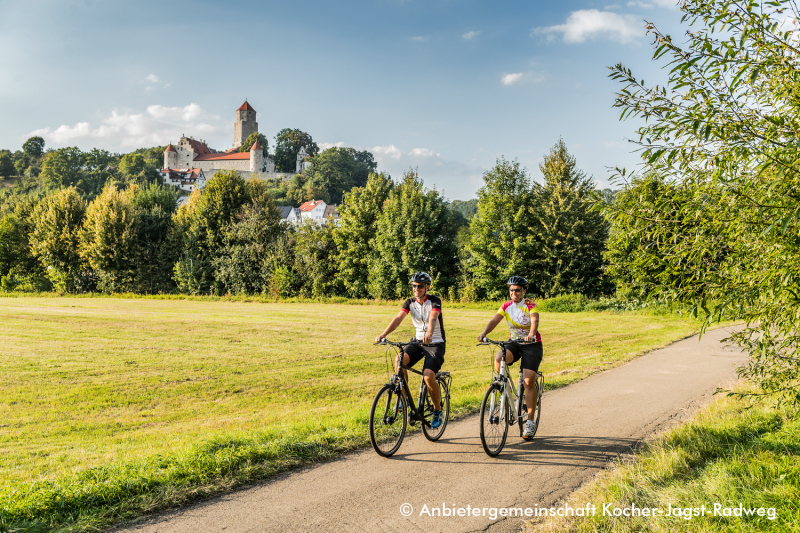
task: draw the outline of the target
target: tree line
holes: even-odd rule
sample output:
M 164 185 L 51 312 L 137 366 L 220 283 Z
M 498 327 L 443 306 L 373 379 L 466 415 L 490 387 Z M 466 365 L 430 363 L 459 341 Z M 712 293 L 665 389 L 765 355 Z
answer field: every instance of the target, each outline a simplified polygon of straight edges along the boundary
M 308 219 L 297 225 L 282 223 L 277 204 L 279 195 L 268 180 L 244 180 L 236 171 L 217 172 L 178 209 L 176 191 L 144 179 L 131 183 L 107 182 L 98 195 L 89 201 L 74 183 L 42 195 L 4 195 L 0 209 L 0 280 L 3 290 L 35 290 L 210 294 L 264 294 L 276 297 L 302 296 L 394 299 L 407 296 L 409 274 L 420 269 L 432 273 L 435 291 L 450 299 L 473 300 L 500 298 L 505 294 L 505 280 L 514 273 L 529 276 L 533 293 L 543 297 L 576 291 L 593 297 L 611 293 L 614 285 L 604 272 L 602 257 L 608 228 L 601 216 L 591 209 L 595 192 L 591 180 L 581 172 L 563 142 L 558 142 L 540 165 L 545 180 L 539 185 L 518 163 L 501 159 L 485 176 L 477 200 L 449 203 L 438 191 L 426 188 L 416 171 L 408 171 L 399 181 L 376 171 L 374 160 L 352 149 L 334 147 L 315 156 L 317 173 L 328 172 L 325 156 L 364 164 L 341 178 L 328 194 L 342 194 L 339 223 L 322 225 Z M 303 176 L 316 196 L 314 172 Z

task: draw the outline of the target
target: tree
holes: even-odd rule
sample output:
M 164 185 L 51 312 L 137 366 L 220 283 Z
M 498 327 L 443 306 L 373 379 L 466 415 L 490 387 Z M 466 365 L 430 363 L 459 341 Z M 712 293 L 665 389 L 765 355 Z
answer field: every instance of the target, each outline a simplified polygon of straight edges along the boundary
M 38 136 L 33 136 L 35 137 L 28 138 L 22 146 L 24 155 L 27 158 L 37 158 L 41 157 L 44 153 L 45 141 L 42 137 Z
M 139 292 L 151 293 L 172 291 L 175 286 L 172 276 L 172 269 L 179 256 L 179 251 L 170 241 L 174 214 L 176 210 L 177 194 L 173 189 L 146 182 L 134 188 L 133 205 L 137 222 L 137 262 L 134 278 L 134 291 Z
M 30 236 L 31 249 L 33 254 L 45 268 L 49 279 L 58 291 L 71 293 L 90 288 L 90 279 L 79 253 L 81 228 L 86 211 L 86 204 L 74 187 L 68 187 L 45 197 L 36 207 L 32 214 L 34 229 Z
M 68 187 L 76 187 L 83 176 L 82 171 L 84 163 L 84 154 L 76 147 L 68 147 L 55 150 L 46 155 L 42 164 L 41 178 L 44 186 L 51 189 L 58 189 Z
M 500 299 L 507 296 L 506 280 L 513 275 L 520 275 L 534 279 L 536 250 L 531 248 L 530 229 L 533 225 L 529 208 L 532 204 L 531 181 L 525 169 L 521 168 L 518 162 L 510 162 L 501 157 L 492 169 L 483 175 L 484 185 L 478 192 L 477 214 L 473 217 L 470 226 L 470 240 L 468 244 L 467 262 L 463 267 L 467 274 L 466 286 L 477 298 Z
M 298 129 L 294 129 L 284 128 L 275 137 L 276 142 L 275 147 L 274 158 L 277 172 L 295 172 L 297 155 L 301 147 L 305 147 L 306 151 L 309 156 L 315 156 L 319 151 L 318 147 L 310 135 Z
M 409 293 L 409 278 L 416 271 L 428 271 L 434 279 L 433 289 L 441 292 L 445 291 L 454 283 L 457 273 L 456 226 L 452 214 L 437 191 L 425 189 L 415 170 L 404 174 L 404 179 L 391 190 L 377 221 L 377 232 L 374 243 L 374 254 L 370 255 L 368 286 L 370 294 L 381 299 L 399 298 Z
M 349 297 L 360 298 L 368 296 L 368 266 L 374 251 L 374 241 L 377 230 L 377 222 L 393 184 L 390 178 L 384 174 L 371 174 L 365 186 L 355 188 L 345 194 L 344 201 L 339 207 L 340 218 L 338 230 L 334 234 L 337 250 L 336 262 L 338 266 L 339 276 Z
M 248 182 L 250 200 L 239 209 L 234 220 L 225 227 L 221 248 L 213 261 L 215 279 L 223 291 L 236 294 L 271 293 L 272 278 L 278 266 L 290 268 L 292 264 L 292 254 L 283 255 L 276 253 L 276 248 L 283 244 L 278 242 L 285 235 L 285 229 L 280 223 L 281 219 L 269 193 L 260 181 Z
M 0 177 L 10 177 L 16 174 L 16 170 L 13 159 L 8 151 L 0 151 Z
M 262 153 L 265 160 L 268 156 L 268 140 L 262 133 L 254 132 L 248 136 L 238 151 L 243 152 L 249 152 L 257 140 L 262 149 Z
M 30 195 L 24 196 L 11 196 L 7 197 L 0 208 L 0 285 L 3 290 L 29 290 L 36 291 L 51 290 L 52 286 L 46 276 L 43 267 L 32 253 L 30 245 L 30 235 L 34 228 L 31 216 L 39 201 L 37 197 Z
M 545 181 L 544 185 L 534 183 L 532 204 L 528 209 L 528 220 L 531 224 L 529 249 L 535 250 L 534 286 L 536 294 L 547 297 L 570 293 L 579 293 L 592 297 L 608 294 L 612 289 L 608 281 L 603 278 L 603 254 L 608 230 L 607 225 L 601 214 L 593 210 L 594 181 L 577 168 L 576 160 L 568 151 L 563 141 L 559 140 L 553 147 L 540 166 Z
M 328 204 L 341 203 L 344 193 L 356 186 L 365 186 L 370 173 L 374 171 L 377 165 L 372 158 L 372 154 L 366 151 L 360 152 L 352 148 L 346 148 L 332 147 L 311 158 L 311 168 L 304 172 L 306 179 L 305 186 L 310 197 L 323 200 Z
M 294 267 L 301 296 L 320 298 L 342 294 L 342 282 L 337 276 L 336 262 L 330 259 L 337 257 L 337 249 L 335 235 L 338 229 L 334 223 L 321 224 L 314 220 L 304 219 L 294 230 L 294 252 L 295 260 Z
M 473 216 L 477 215 L 478 207 L 478 202 L 477 197 L 466 201 L 455 200 L 450 203 L 450 207 L 454 212 L 458 213 L 457 218 L 459 225 L 468 225 Z
M 796 143 L 800 120 L 797 103 L 800 92 L 800 51 L 794 26 L 785 22 L 800 17 L 794 2 L 745 3 L 691 0 L 680 5 L 688 28 L 686 44 L 681 47 L 652 24 L 648 25 L 654 36 L 655 60 L 669 57 L 669 78 L 665 87 L 650 87 L 618 63 L 610 75 L 625 85 L 617 95 L 615 105 L 623 110 L 622 117 L 639 116 L 646 120 L 636 140 L 649 171 L 664 181 L 642 194 L 642 185 L 619 171 L 626 201 L 605 203 L 606 215 L 613 225 L 612 232 L 632 242 L 635 262 L 657 256 L 663 270 L 650 273 L 649 297 L 689 304 L 695 313 L 705 317 L 706 325 L 725 316 L 742 320 L 748 325 L 731 336 L 751 353 L 750 364 L 739 373 L 761 385 L 761 392 L 796 403 L 800 402 L 800 273 L 800 146 Z
M 147 163 L 143 154 L 133 152 L 125 155 L 120 159 L 119 170 L 124 174 L 132 177 L 138 175 L 147 168 Z
M 137 243 L 138 223 L 132 199 L 135 192 L 135 186 L 122 191 L 111 185 L 107 185 L 102 192 L 87 208 L 83 230 L 81 234 L 81 256 L 96 272 L 98 279 L 98 289 L 110 293 L 135 291 L 135 273 L 137 265 Z

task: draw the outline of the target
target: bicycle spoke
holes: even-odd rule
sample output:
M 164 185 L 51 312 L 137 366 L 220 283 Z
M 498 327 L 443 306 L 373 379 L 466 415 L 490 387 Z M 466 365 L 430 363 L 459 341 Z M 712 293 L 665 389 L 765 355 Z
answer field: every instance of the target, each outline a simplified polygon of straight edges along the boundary
M 375 399 L 370 413 L 369 428 L 371 442 L 376 452 L 385 457 L 389 457 L 398 450 L 405 434 L 407 422 L 408 409 L 403 395 L 396 393 L 391 385 L 385 385 L 379 392 Z

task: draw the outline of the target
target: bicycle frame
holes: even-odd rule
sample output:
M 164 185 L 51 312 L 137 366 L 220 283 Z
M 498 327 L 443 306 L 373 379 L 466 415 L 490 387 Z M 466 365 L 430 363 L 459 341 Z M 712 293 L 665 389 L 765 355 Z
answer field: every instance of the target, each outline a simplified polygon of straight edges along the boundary
M 513 413 L 509 409 L 509 424 L 512 425 L 517 421 L 521 422 L 522 417 L 517 415 L 520 411 L 520 403 L 524 386 L 523 379 L 523 370 L 520 363 L 520 372 L 519 376 L 518 387 L 515 386 L 510 374 L 506 361 L 506 348 L 502 347 L 503 354 L 500 371 L 494 380 L 502 382 L 502 390 L 500 412 L 504 412 L 506 401 L 514 405 Z M 490 407 L 494 413 L 494 397 L 492 397 Z

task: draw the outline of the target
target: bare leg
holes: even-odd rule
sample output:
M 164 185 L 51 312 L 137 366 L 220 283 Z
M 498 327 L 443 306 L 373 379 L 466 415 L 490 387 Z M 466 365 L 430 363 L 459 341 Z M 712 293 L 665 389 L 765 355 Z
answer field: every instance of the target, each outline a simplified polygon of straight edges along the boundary
M 438 411 L 441 410 L 441 394 L 440 387 L 436 379 L 435 374 L 431 369 L 423 369 L 423 378 L 428 388 L 432 401 L 434 405 L 434 409 Z
M 538 389 L 537 374 L 534 370 L 527 369 L 523 369 L 523 380 L 525 392 L 526 405 L 528 410 L 528 420 L 533 420 L 534 414 L 538 400 Z
M 502 355 L 503 351 L 499 350 L 496 356 L 495 361 L 495 368 L 496 372 L 500 373 L 500 367 L 502 359 Z M 507 365 L 513 363 L 513 355 L 510 351 L 506 351 L 506 361 Z

